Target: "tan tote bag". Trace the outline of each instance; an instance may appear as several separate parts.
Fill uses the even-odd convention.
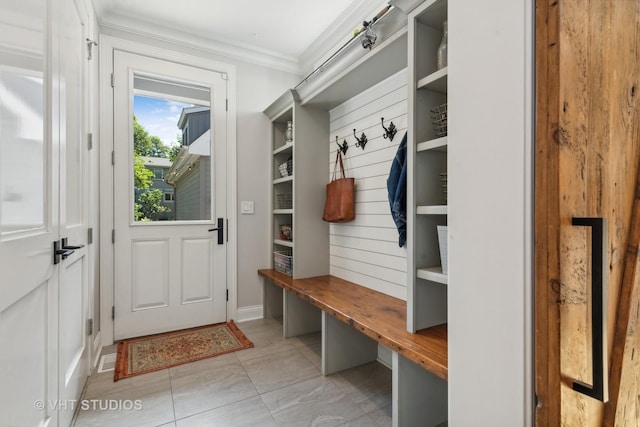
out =
[[[346,178],[342,158],[342,152],[338,149],[331,182],[326,187],[326,198],[323,216],[323,220],[329,222],[348,222],[355,219],[355,178]],[[336,171],[338,163],[340,164],[341,177],[336,180]]]

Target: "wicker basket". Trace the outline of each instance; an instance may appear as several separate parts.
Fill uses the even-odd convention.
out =
[[[443,137],[447,135],[447,102],[430,110],[431,114],[432,122],[436,137]]]
[[[278,271],[287,275],[292,276],[293,268],[293,257],[291,251],[274,251],[274,268]]]
[[[278,169],[282,178],[283,177],[291,176],[293,171],[293,161],[292,159],[288,159],[287,161],[278,165]]]
[[[290,193],[286,193],[284,194],[276,194],[276,209],[292,209],[293,205],[293,195]]]

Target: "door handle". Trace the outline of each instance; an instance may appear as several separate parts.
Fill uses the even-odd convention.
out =
[[[216,228],[212,228],[208,230],[209,232],[216,231],[217,231],[217,244],[221,246],[224,242],[224,219],[222,218],[217,218],[217,226]]]
[[[605,268],[606,234],[606,220],[602,218],[595,218],[573,217],[571,225],[591,227],[592,237],[591,253],[592,257],[591,264],[592,280],[591,287],[591,305],[592,317],[591,321],[592,347],[592,376],[593,386],[577,380],[573,381],[573,390],[604,402],[608,402],[608,377],[607,334],[604,320],[607,312],[606,303],[606,282],[604,274]]]
[[[73,246],[67,245],[67,238],[63,238],[62,237],[61,242],[62,249],[66,249],[71,250],[80,249],[84,247],[84,245],[80,244],[82,245]]]
[[[66,248],[61,247],[61,241],[53,241],[53,263],[54,265],[58,264],[65,259],[74,253],[74,249]]]

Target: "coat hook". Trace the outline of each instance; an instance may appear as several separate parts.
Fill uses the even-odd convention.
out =
[[[387,138],[391,141],[393,141],[394,136],[396,135],[397,131],[396,127],[392,121],[390,123],[388,128],[384,126],[384,118],[381,118],[382,126],[385,131],[384,138],[387,139]]]
[[[341,151],[342,151],[343,156],[344,154],[345,156],[348,149],[348,144],[346,140],[343,141],[342,146],[338,141],[338,137],[336,134],[336,144],[338,145],[338,149]]]
[[[353,133],[355,138],[358,142],[354,145],[357,147],[359,147],[363,149],[364,150],[366,145],[368,141],[366,136],[364,132],[362,134],[360,138],[357,137],[355,131],[356,133],[356,129],[353,129]]]

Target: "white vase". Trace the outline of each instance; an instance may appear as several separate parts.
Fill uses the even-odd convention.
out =
[[[292,121],[288,121],[287,124],[287,128],[285,134],[285,143],[289,143],[293,142],[293,134]]]
[[[448,28],[447,21],[444,21],[443,26],[443,37],[437,51],[437,68],[438,70],[447,66],[447,61],[448,39]]]

